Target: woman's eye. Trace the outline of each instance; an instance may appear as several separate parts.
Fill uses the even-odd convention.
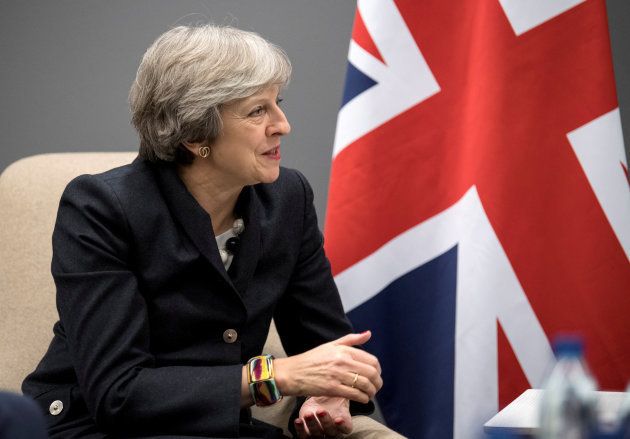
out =
[[[263,114],[264,110],[265,109],[261,106],[259,107],[257,107],[249,113],[249,116],[252,117],[258,116]]]
[[[278,97],[276,100],[276,104],[279,106],[284,100],[282,97]]]

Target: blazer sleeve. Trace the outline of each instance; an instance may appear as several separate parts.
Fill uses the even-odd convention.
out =
[[[299,353],[352,332],[352,327],[344,313],[340,297],[332,276],[330,264],[325,254],[323,244],[323,236],[318,227],[316,212],[313,203],[313,192],[305,177],[299,171],[294,171],[303,208],[302,215],[295,217],[302,222],[301,237],[297,261],[285,293],[276,308],[274,319],[285,350],[289,356]]]
[[[286,292],[276,308],[274,319],[285,350],[289,356],[300,353],[324,343],[334,340],[353,331],[352,326],[344,312],[339,293],[332,275],[330,264],[325,254],[323,236],[318,226],[316,213],[313,203],[313,192],[305,177],[296,170],[303,193],[303,224],[299,255]],[[352,415],[367,415],[373,413],[375,407],[372,401],[366,404],[351,401],[350,410]],[[295,436],[293,422],[304,399],[299,397],[289,423],[289,428]]]
[[[119,200],[107,182],[98,176],[81,176],[69,184],[62,197],[53,236],[52,272],[57,288],[57,306],[80,389],[91,413],[100,427],[109,431],[124,430],[128,432],[140,429],[145,433],[153,432],[226,437],[238,436],[240,405],[241,365],[211,367],[183,366],[158,367],[150,349],[151,341],[147,303],[140,290],[133,266],[132,235]]]

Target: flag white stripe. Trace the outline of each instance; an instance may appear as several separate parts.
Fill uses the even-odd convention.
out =
[[[570,132],[567,136],[595,194],[613,230],[625,252],[630,261],[630,188],[622,164],[627,167],[619,110],[617,108]]]

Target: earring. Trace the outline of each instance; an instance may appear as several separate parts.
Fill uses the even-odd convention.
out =
[[[205,159],[206,158],[209,156],[210,152],[210,148],[207,146],[203,146],[199,148],[199,156]]]

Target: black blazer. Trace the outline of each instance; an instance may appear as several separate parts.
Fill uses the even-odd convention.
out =
[[[81,175],[68,185],[61,200],[53,236],[52,271],[57,289],[57,306],[61,320],[54,325],[54,339],[39,366],[23,383],[23,392],[35,398],[46,409],[50,435],[64,438],[90,431],[144,435],[161,434],[222,437],[237,437],[242,434],[243,414],[240,409],[241,366],[251,357],[260,354],[273,316],[287,354],[296,354],[351,332],[324,253],[322,236],[318,228],[311,187],[299,172],[282,168],[277,182],[244,187],[235,208],[245,223],[240,249],[227,273],[221,263],[210,218],[187,190],[172,165],[152,163],[138,159],[131,164],[97,175]],[[48,406],[57,399],[65,405],[58,416],[48,414]],[[224,331],[234,329],[238,335],[235,342],[224,341]]]

